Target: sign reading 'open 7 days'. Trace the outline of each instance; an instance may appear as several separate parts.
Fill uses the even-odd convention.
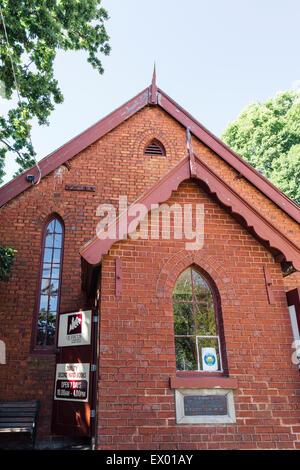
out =
[[[59,326],[58,343],[58,347],[75,346],[87,345],[91,344],[91,331],[92,311],[90,310],[88,311],[81,311],[65,314],[61,314],[59,318]]]
[[[80,401],[87,402],[89,394],[89,380],[90,364],[86,363],[74,363],[70,364],[56,364],[56,374],[54,398],[56,400],[76,401]]]

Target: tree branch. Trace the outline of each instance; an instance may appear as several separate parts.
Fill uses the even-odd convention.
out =
[[[13,147],[2,138],[0,138],[0,142],[1,142],[11,151],[15,153],[17,153],[17,154],[22,161],[25,162],[25,160],[21,153]]]

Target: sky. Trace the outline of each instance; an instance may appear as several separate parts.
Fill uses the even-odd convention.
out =
[[[112,50],[109,56],[102,56],[105,72],[100,76],[86,60],[88,54],[81,52],[58,52],[55,62],[55,75],[64,96],[64,102],[56,107],[49,118],[49,126],[33,126],[31,137],[38,161],[46,156],[136,95],[151,83],[154,61],[156,65],[157,85],[195,118],[219,138],[229,123],[235,119],[250,102],[264,102],[279,92],[300,86],[300,0],[188,0],[184,2],[177,0],[102,0],[102,6],[107,10],[110,17],[106,24]],[[3,185],[10,180],[18,167],[14,162],[14,155],[7,156],[6,174]],[[0,114],[11,106],[11,102],[0,98]]]

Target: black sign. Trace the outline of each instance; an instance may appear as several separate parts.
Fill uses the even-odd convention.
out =
[[[70,184],[66,184],[65,186],[65,190],[82,191],[86,191],[95,192],[95,186],[82,185]]]
[[[82,400],[86,400],[87,398],[88,382],[85,380],[56,380],[56,398],[59,399]]]
[[[209,395],[207,396],[184,396],[184,412],[185,416],[200,416],[223,415],[227,415],[227,399],[226,395]]]
[[[70,335],[77,334],[81,334],[82,332],[82,314],[78,313],[76,313],[76,314],[68,316],[67,325],[67,334]]]

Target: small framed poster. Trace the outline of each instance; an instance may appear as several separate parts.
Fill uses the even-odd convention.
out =
[[[92,313],[91,309],[87,311],[81,311],[70,313],[61,314],[59,318],[58,346],[59,347],[91,345],[91,333]]]
[[[206,371],[217,371],[218,369],[218,362],[217,358],[216,349],[211,347],[205,347],[203,348],[202,349],[202,358],[203,370]]]

